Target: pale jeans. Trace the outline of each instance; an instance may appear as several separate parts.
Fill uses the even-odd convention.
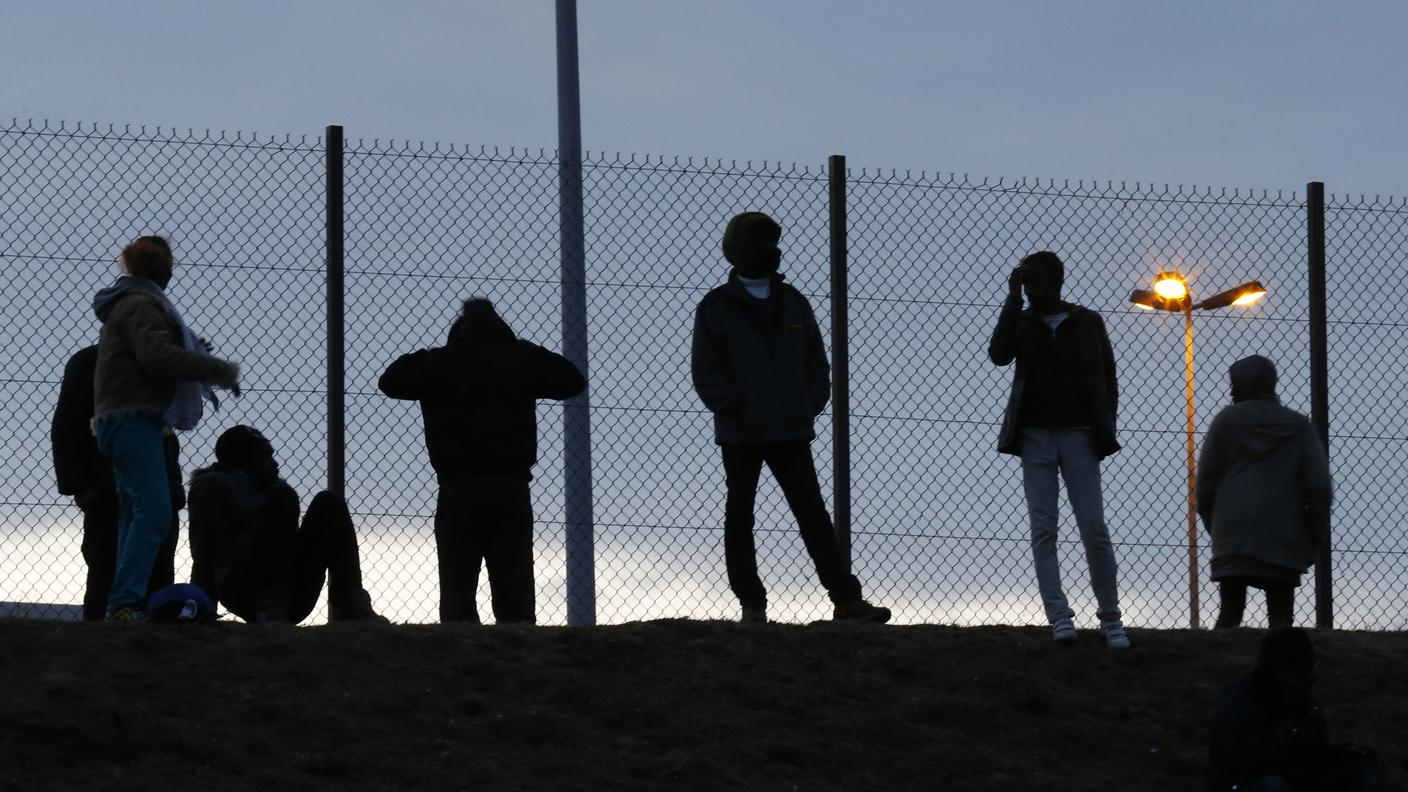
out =
[[[1058,551],[1058,474],[1064,481],[1085,550],[1092,588],[1097,601],[1097,615],[1103,623],[1121,619],[1117,588],[1117,567],[1113,548],[1104,519],[1099,460],[1088,429],[1041,429],[1023,428],[1021,451],[1024,488],[1030,514],[1032,550],[1039,588],[1047,618],[1051,622],[1075,616],[1062,589]]]

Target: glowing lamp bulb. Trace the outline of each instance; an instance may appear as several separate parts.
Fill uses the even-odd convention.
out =
[[[1160,273],[1154,284],[1154,291],[1161,298],[1167,301],[1180,301],[1186,298],[1188,294],[1186,283],[1181,275],[1175,272]]]
[[[1232,305],[1241,306],[1245,306],[1250,305],[1256,302],[1267,293],[1265,290],[1249,291],[1237,297],[1232,303]]]

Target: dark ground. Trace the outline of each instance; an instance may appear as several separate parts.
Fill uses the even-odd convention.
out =
[[[200,628],[0,621],[0,790],[412,789],[478,790],[1198,790],[1205,765],[1205,731],[1217,689],[1250,664],[1260,632],[1132,631],[1133,650],[1112,654],[1092,631],[1070,650],[1053,646],[1045,628],[880,627],[871,625],[760,626],[674,621],[588,629],[411,626],[255,627],[224,623]],[[1333,738],[1374,745],[1399,783],[1408,776],[1408,633],[1314,634],[1321,655],[1320,692]]]

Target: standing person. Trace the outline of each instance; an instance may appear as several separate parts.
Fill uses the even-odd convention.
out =
[[[66,364],[51,428],[51,444],[59,494],[73,497],[83,514],[83,533],[81,553],[88,568],[83,602],[83,620],[103,621],[116,567],[118,507],[112,467],[99,450],[92,429],[94,410],[94,377],[99,346],[93,345],[76,352]],[[163,432],[167,479],[171,491],[172,515],[169,532],[159,551],[149,581],[148,594],[169,585],[174,581],[174,558],[179,528],[178,512],[186,503],[179,462],[179,442],[173,431]]]
[[[767,214],[747,211],[730,219],[722,243],[724,257],[732,266],[727,283],[708,292],[697,308],[693,333],[691,367],[693,384],[702,402],[714,415],[715,441],[721,448],[727,491],[724,523],[726,568],[731,589],[740,602],[743,622],[766,622],[766,591],[758,573],[753,531],[755,498],[762,467],[766,463],[784,493],[838,620],[889,621],[891,610],[864,601],[860,582],[847,570],[821,492],[809,444],[815,437],[813,423],[830,398],[829,365],[816,320],[807,299],[779,275],[781,227]]]
[[[1248,587],[1261,588],[1266,594],[1271,629],[1292,626],[1294,590],[1315,560],[1328,532],[1332,490],[1327,457],[1323,444],[1306,416],[1281,405],[1276,393],[1277,373],[1274,362],[1257,354],[1236,361],[1229,370],[1233,403],[1218,413],[1205,437],[1199,459],[1196,480],[1196,501],[1202,521],[1212,537],[1211,579],[1219,583],[1221,606],[1216,628],[1231,628],[1241,625]]]
[[[95,373],[93,426],[99,449],[112,465],[118,501],[117,558],[113,586],[107,601],[107,619],[114,621],[143,621],[146,587],[160,547],[169,534],[172,510],[162,439],[168,427],[183,430],[194,428],[202,413],[202,399],[214,400],[210,384],[238,393],[238,364],[211,357],[199,338],[186,325],[164,292],[173,274],[174,262],[169,245],[163,238],[147,236],[128,244],[122,252],[123,276],[95,296],[94,310],[102,326]]]
[[[1041,250],[1024,258],[1008,278],[1008,292],[989,345],[989,358],[1000,367],[1016,361],[1012,388],[1003,419],[998,448],[1001,453],[1021,456],[1024,488],[1030,516],[1032,549],[1040,594],[1055,641],[1068,645],[1076,641],[1073,614],[1062,588],[1058,552],[1058,475],[1063,478],[1084,546],[1101,627],[1107,645],[1113,649],[1128,649],[1130,642],[1122,622],[1118,597],[1116,560],[1104,517],[1100,461],[1121,449],[1116,439],[1117,387],[1115,361],[1102,318],[1097,312],[1061,300],[1065,265],[1055,253]],[[1032,306],[1023,310],[1023,290]]]
[[[324,491],[315,494],[300,525],[298,494],[280,477],[274,449],[269,440],[253,427],[238,425],[223,432],[214,447],[216,463],[193,473],[190,494],[190,528],[193,565],[192,582],[246,622],[299,624],[312,612],[327,581],[329,621],[387,621],[375,612],[363,584],[356,533],[346,501],[339,493]]]
[[[440,621],[479,623],[476,596],[481,562],[487,567],[496,623],[536,623],[533,563],[533,518],[530,493],[531,470],[537,460],[537,399],[568,399],[584,391],[587,382],[578,368],[562,356],[517,337],[488,300],[476,298],[464,302],[462,313],[450,327],[447,345],[402,355],[388,367],[378,382],[380,390],[391,398],[420,401],[426,445],[440,488],[434,521],[441,591]]]

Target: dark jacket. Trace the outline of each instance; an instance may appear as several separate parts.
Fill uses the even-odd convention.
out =
[[[291,538],[298,529],[299,509],[297,495],[282,478],[270,486],[260,486],[251,475],[230,466],[217,463],[193,472],[190,487],[189,522],[192,562],[192,582],[237,615],[250,621],[262,604],[258,600],[260,579],[276,570],[283,559],[272,556],[290,556],[287,547],[257,547],[262,521],[275,523],[264,527],[264,537]],[[287,591],[264,592],[276,599],[287,599]],[[270,509],[271,502],[282,508]]]
[[[452,330],[448,346],[422,350],[401,356],[387,368],[377,385],[390,398],[419,401],[425,426],[425,441],[432,466],[441,480],[458,476],[504,476],[529,479],[537,457],[536,399],[568,399],[584,391],[587,383],[579,369],[563,357],[527,341],[517,339],[507,325],[492,310],[485,316],[466,316]]]
[[[1295,785],[1323,767],[1329,749],[1324,718],[1320,708],[1312,703],[1304,712],[1279,712],[1273,698],[1264,691],[1254,673],[1227,687],[1221,692],[1212,723],[1210,743],[1210,769],[1206,786],[1207,792],[1224,792],[1245,787],[1266,776],[1278,776]]]
[[[94,414],[94,382],[99,346],[93,345],[78,351],[67,362],[61,382],[58,401],[51,425],[51,445],[59,495],[75,496],[89,490],[108,499],[115,499],[115,488],[111,465],[99,450],[91,425]],[[174,509],[179,510],[185,506],[185,492],[182,485],[179,458],[179,442],[174,432],[164,434],[164,447]]]
[[[1219,561],[1244,558],[1303,574],[1316,560],[1318,549],[1326,539],[1332,495],[1331,480],[1325,448],[1306,416],[1281,405],[1273,392],[1260,392],[1220,410],[1202,443],[1196,478],[1196,504],[1211,537],[1215,579],[1239,576],[1237,570]],[[1238,378],[1250,380],[1262,374],[1257,368],[1258,359],[1238,363],[1232,371],[1234,393],[1247,390]]]
[[[1092,438],[1097,453],[1102,459],[1118,451],[1120,446],[1116,438],[1116,421],[1118,405],[1118,388],[1114,356],[1103,321],[1099,313],[1077,305],[1063,304],[1068,315],[1056,332],[1071,334],[1079,367],[1079,379],[1089,404]],[[1012,387],[999,435],[998,450],[1003,454],[1021,455],[1021,428],[1020,419],[1023,395],[1034,358],[1052,334],[1051,329],[1032,308],[1023,309],[1021,296],[1007,298],[1002,308],[987,352],[994,365],[1005,366],[1016,361]]]
[[[824,408],[830,396],[830,367],[815,316],[805,296],[774,273],[768,299],[756,299],[745,290],[734,270],[725,284],[710,291],[697,307],[693,334],[691,368],[694,387],[705,406],[714,414],[715,438],[718,444],[766,444],[815,439],[814,421]]]

